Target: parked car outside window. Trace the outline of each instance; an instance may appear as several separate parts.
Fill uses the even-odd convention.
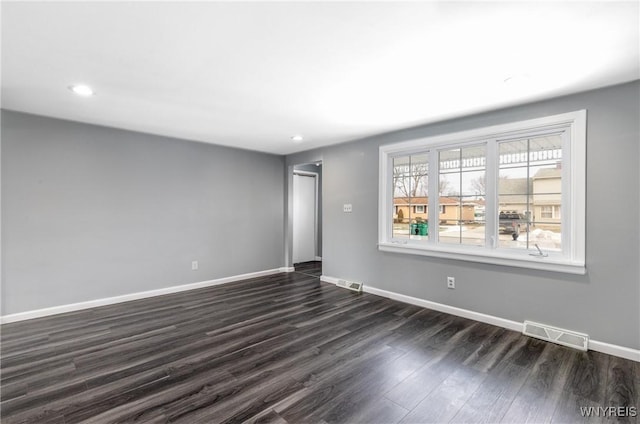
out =
[[[513,240],[517,240],[521,231],[527,231],[529,222],[524,214],[519,213],[515,211],[500,211],[499,216],[499,232],[505,234],[512,234]]]

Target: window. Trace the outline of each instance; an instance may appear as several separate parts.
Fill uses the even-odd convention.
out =
[[[380,177],[379,250],[441,257],[580,274],[584,272],[586,110],[549,117],[415,140],[380,147]]]

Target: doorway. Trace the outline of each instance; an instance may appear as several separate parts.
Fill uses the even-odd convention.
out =
[[[294,166],[293,173],[292,198],[293,202],[292,227],[292,261],[296,271],[321,275],[322,245],[322,199],[321,195],[322,189],[322,166],[320,162],[311,164],[299,165]]]

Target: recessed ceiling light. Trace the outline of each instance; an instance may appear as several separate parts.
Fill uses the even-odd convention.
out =
[[[87,97],[91,96],[95,94],[93,90],[90,86],[82,84],[78,84],[76,85],[72,85],[68,87],[71,91],[80,96]]]
[[[295,142],[302,142],[303,140],[303,136],[299,135],[295,135],[291,137],[291,140]]]
[[[508,77],[503,80],[504,83],[508,85],[523,85],[531,83],[531,77],[527,74],[516,74],[518,75],[513,75]]]

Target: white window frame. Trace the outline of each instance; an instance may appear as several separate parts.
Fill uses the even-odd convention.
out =
[[[379,152],[379,210],[378,247],[380,251],[420,255],[575,274],[585,274],[586,190],[586,109],[552,116],[412,140],[381,146]],[[437,151],[443,148],[487,143],[486,175],[487,187],[485,211],[486,223],[486,246],[452,245],[437,242],[438,231],[429,231],[429,235],[418,240],[393,238],[393,157],[429,152],[430,198],[438,200],[437,183],[438,168]],[[562,252],[543,252],[548,256],[533,256],[531,250],[507,249],[498,247],[495,237],[498,233],[498,201],[496,192],[498,173],[497,152],[498,142],[519,137],[532,137],[551,132],[563,134],[562,159],[562,212]],[[439,202],[429,202],[429,215],[439,217],[438,211]]]
[[[415,205],[415,213],[420,213],[422,214],[426,213],[425,205]],[[421,208],[421,211],[418,211],[418,208]]]

